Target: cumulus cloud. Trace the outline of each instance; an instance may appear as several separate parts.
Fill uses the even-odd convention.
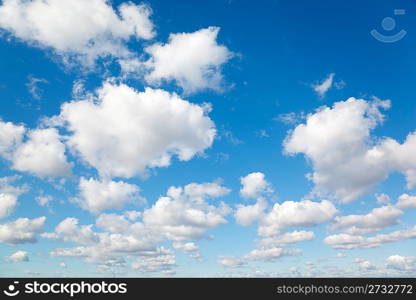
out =
[[[122,209],[126,204],[143,202],[141,197],[138,195],[139,191],[139,187],[133,184],[129,184],[121,181],[98,181],[92,178],[88,179],[81,177],[79,185],[80,194],[78,198],[74,198],[73,201],[79,204],[84,209],[89,211],[94,214],[98,214],[109,209]]]
[[[416,227],[408,229],[395,231],[387,234],[379,234],[371,237],[367,237],[359,235],[353,235],[345,233],[338,234],[327,236],[324,240],[325,243],[333,248],[338,249],[348,249],[348,250],[360,248],[372,248],[379,247],[385,243],[391,243],[416,238]]]
[[[416,196],[412,196],[405,193],[400,196],[399,196],[396,206],[401,209],[411,209],[416,208]]]
[[[162,81],[174,81],[187,93],[191,93],[205,89],[221,90],[223,77],[221,70],[222,65],[230,59],[233,55],[226,47],[217,43],[218,27],[210,27],[191,33],[184,33],[170,34],[168,43],[164,44],[157,43],[145,48],[145,52],[149,53],[150,59],[144,64],[151,70],[145,77],[147,82],[153,84],[158,84]]]
[[[260,172],[254,172],[240,178],[240,180],[242,187],[240,190],[240,194],[245,198],[249,198],[256,199],[264,194],[268,194],[273,193],[273,190],[270,183],[265,180],[265,175]]]
[[[0,225],[0,242],[13,245],[27,243],[33,243],[37,242],[36,235],[42,231],[44,223],[46,219],[45,217],[40,217],[32,219],[24,218],[20,218],[12,222],[6,223]]]
[[[299,255],[302,253],[299,249],[291,250],[285,250],[282,248],[278,248],[274,247],[276,248],[267,248],[255,249],[244,255],[244,258],[248,260],[260,261],[271,262],[283,256],[290,256]]]
[[[7,159],[11,159],[18,145],[20,145],[24,136],[25,131],[25,127],[22,125],[16,125],[10,122],[3,122],[0,118],[0,157]]]
[[[332,87],[333,83],[333,79],[335,75],[335,73],[330,73],[321,83],[314,85],[312,85],[312,87],[317,94],[322,98],[324,97],[328,90]]]
[[[67,64],[74,62],[80,63],[89,68],[93,67],[97,59],[109,57],[118,58],[129,58],[133,55],[125,43],[133,39],[150,39],[154,37],[154,26],[150,19],[151,9],[145,4],[136,5],[131,2],[123,3],[115,10],[107,0],[92,0],[88,1],[78,0],[4,0],[0,8],[0,28],[7,31],[16,38],[32,46],[51,50],[61,57],[62,61]]]
[[[416,271],[416,257],[412,256],[390,255],[386,260],[387,267],[401,271]]]
[[[303,231],[296,231],[284,233],[283,234],[264,238],[258,241],[258,245],[261,247],[271,248],[276,247],[286,247],[292,244],[304,241],[308,241],[312,240],[315,236],[313,232],[309,231],[305,231],[301,230]]]
[[[84,161],[96,168],[103,177],[115,176],[126,177],[131,177],[137,174],[145,174],[147,168],[170,166],[172,156],[176,156],[182,161],[187,161],[211,146],[216,132],[214,123],[206,115],[210,109],[209,105],[197,105],[181,99],[175,94],[171,94],[165,91],[147,88],[144,92],[139,92],[123,84],[118,85],[107,82],[97,93],[96,97],[91,97],[84,100],[76,100],[62,104],[60,116],[53,119],[65,124],[67,129],[73,134],[68,137],[68,145],[78,153]]]
[[[267,202],[263,199],[259,199],[255,204],[251,205],[246,205],[238,204],[235,211],[234,216],[235,218],[237,223],[243,226],[248,226],[252,224],[252,223],[261,219],[264,215],[264,211],[267,207]]]
[[[13,156],[13,163],[12,168],[19,171],[28,172],[41,177],[50,176],[63,176],[71,174],[71,165],[67,160],[65,153],[65,145],[60,140],[60,136],[58,132],[55,128],[49,128],[45,129],[38,129],[29,131],[27,141],[19,146]]]
[[[342,231],[349,234],[366,234],[379,231],[384,228],[392,226],[398,224],[399,218],[404,214],[401,210],[393,206],[389,205],[384,207],[374,208],[370,213],[363,215],[355,215],[339,216],[335,217],[334,221],[331,225],[329,229]]]
[[[286,201],[280,204],[276,203],[261,221],[259,228],[259,234],[265,236],[270,236],[278,234],[283,230],[287,228],[296,227],[314,226],[331,221],[338,211],[330,201],[326,200],[319,202],[315,202],[307,200],[297,202],[291,201]]]
[[[0,193],[0,219],[2,219],[11,214],[14,210],[17,205],[17,196],[13,194],[10,194]]]
[[[227,222],[225,217],[230,211],[229,207],[222,202],[217,206],[207,203],[210,199],[220,197],[231,191],[219,185],[218,181],[198,184],[192,183],[183,187],[172,187],[168,189],[167,195],[159,198],[152,207],[146,209],[141,213],[129,211],[121,215],[113,214],[101,214],[96,221],[96,226],[103,231],[93,231],[93,225],[80,225],[77,218],[67,218],[57,225],[53,232],[43,233],[42,237],[50,239],[58,239],[79,244],[72,248],[58,248],[51,252],[52,256],[81,258],[88,262],[103,265],[110,265],[124,263],[127,256],[133,256],[138,258],[132,267],[142,272],[148,272],[159,271],[165,273],[172,273],[173,264],[159,262],[166,260],[172,262],[172,255],[160,252],[160,244],[167,240],[173,240],[173,248],[188,254],[193,258],[200,258],[198,245],[191,241],[201,238],[208,230]]]
[[[228,256],[220,255],[218,258],[218,263],[224,267],[233,268],[241,267],[245,265],[245,262],[240,258],[232,256]]]
[[[166,249],[162,247],[149,255],[144,255],[131,264],[131,266],[133,269],[143,273],[162,272],[168,275],[172,275],[172,268],[176,266],[176,259],[172,250]]]
[[[15,252],[5,259],[8,261],[13,262],[25,262],[29,261],[28,253],[25,251],[19,250]]]
[[[349,202],[366,193],[376,184],[385,179],[390,172],[397,171],[403,173],[406,177],[408,189],[416,183],[416,160],[411,154],[416,150],[416,134],[410,134],[404,143],[400,144],[391,138],[376,139],[370,135],[371,130],[381,123],[384,118],[379,108],[389,109],[390,102],[377,100],[369,101],[352,98],[345,101],[335,103],[332,108],[323,106],[313,114],[309,114],[305,124],[301,124],[288,134],[284,142],[285,153],[292,154],[303,153],[312,163],[314,173],[307,175],[315,184],[315,193],[329,193],[343,202]]]
[[[180,240],[195,239],[201,238],[207,230],[227,223],[225,216],[229,214],[231,209],[223,202],[216,206],[210,204],[204,199],[187,194],[187,185],[185,188],[177,187],[170,187],[166,196],[159,198],[153,206],[143,212],[143,220],[145,224],[158,228],[170,239],[180,241]]]

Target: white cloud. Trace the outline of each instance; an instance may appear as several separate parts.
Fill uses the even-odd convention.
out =
[[[225,216],[230,213],[230,209],[225,203],[221,202],[219,206],[210,205],[203,199],[187,194],[189,184],[183,188],[170,187],[166,196],[160,197],[152,207],[143,212],[143,220],[145,224],[153,227],[157,227],[170,239],[180,241],[178,240],[196,239],[200,238],[207,230],[218,226],[227,223]],[[206,185],[201,185],[201,188]]]
[[[40,206],[46,206],[50,203],[49,202],[53,200],[53,197],[51,195],[47,195],[45,196],[38,196],[35,198],[37,202]]]
[[[378,204],[382,204],[382,205],[390,203],[391,201],[390,197],[386,194],[382,193],[383,194],[378,194],[376,195],[376,199]]]
[[[387,267],[401,271],[416,271],[416,257],[412,256],[407,256],[393,255],[391,256],[390,256],[386,259]]]
[[[292,231],[294,232],[289,232],[274,236],[264,238],[258,241],[258,245],[261,247],[271,248],[276,247],[286,247],[292,244],[304,241],[308,241],[312,240],[315,236],[313,232],[309,231]]]
[[[44,238],[55,239],[61,239],[65,241],[69,241],[86,245],[91,245],[97,243],[99,240],[99,235],[92,230],[92,225],[78,226],[78,219],[74,218],[67,218],[61,222],[60,222],[53,233],[44,233],[40,235]]]
[[[172,270],[172,268],[176,266],[176,260],[173,251],[163,248],[159,248],[153,255],[143,256],[132,263],[131,267],[136,270],[142,273],[161,272],[161,271],[170,275]]]
[[[330,201],[326,200],[319,202],[315,202],[307,200],[297,202],[291,201],[286,201],[280,204],[276,203],[260,222],[259,230],[259,234],[263,236],[270,236],[279,234],[281,230],[292,227],[298,227],[313,226],[328,222],[333,219],[334,215],[339,212]]]
[[[366,237],[359,235],[353,235],[344,233],[327,236],[324,240],[324,242],[333,248],[338,249],[344,249],[371,248],[380,247],[382,244],[387,243],[399,242],[399,241],[416,238],[416,227],[408,229],[395,231],[387,234],[380,234],[370,237]]]
[[[333,81],[333,79],[335,75],[334,73],[330,73],[320,84],[314,85],[312,87],[317,94],[321,97],[324,97],[328,90],[332,87]]]
[[[173,244],[173,248],[174,248],[182,252],[187,253],[197,251],[199,250],[199,247],[192,242],[185,243],[175,242]]]
[[[289,250],[285,250],[282,248],[264,248],[260,249],[255,249],[244,255],[244,259],[257,261],[261,261],[270,262],[275,260],[283,256],[288,256],[299,255],[302,253],[299,249]]]
[[[335,257],[338,258],[345,258],[347,255],[344,253],[339,252],[337,253],[336,253]]]
[[[17,147],[21,142],[23,138],[25,131],[25,127],[22,125],[16,125],[10,122],[3,122],[0,118],[0,156],[6,159],[11,159],[12,156]]]
[[[412,196],[405,193],[400,196],[399,196],[396,206],[401,209],[411,209],[416,208],[416,196]]]
[[[112,209],[122,209],[126,204],[138,202],[139,204],[143,199],[138,195],[139,191],[139,187],[133,184],[129,184],[121,181],[97,181],[92,178],[88,179],[81,177],[79,184],[80,195],[72,200],[79,204],[84,209],[94,214],[98,214],[105,210]]]
[[[18,197],[23,193],[27,192],[28,188],[26,185],[20,186],[14,186],[10,184],[21,177],[17,176],[11,176],[9,177],[4,177],[0,178],[0,219],[4,218],[10,215],[15,209],[18,203]]]
[[[245,264],[245,262],[241,259],[237,257],[231,256],[224,256],[222,255],[218,257],[218,263],[225,267],[231,268],[235,268],[244,266]]]
[[[13,194],[0,193],[0,219],[2,219],[11,214],[14,210],[17,205],[17,196]]]
[[[122,3],[116,12],[107,0],[34,0],[30,1],[22,0],[5,0],[0,7],[0,28],[9,32],[18,39],[36,47],[50,49],[60,56],[65,64],[77,62],[91,68],[97,59],[106,57],[127,58],[133,55],[127,47],[126,43],[131,39],[150,39],[154,37],[153,25],[149,18],[151,14],[150,8],[144,4],[136,5],[131,2]]]
[[[152,84],[159,84],[162,80],[169,81],[174,81],[187,93],[192,93],[204,89],[222,90],[222,77],[221,66],[230,59],[234,55],[226,47],[217,43],[218,27],[209,27],[192,33],[184,33],[170,34],[168,43],[164,44],[158,43],[145,48],[145,50],[151,57],[145,64],[151,71],[145,77],[146,81]]]
[[[37,234],[42,231],[44,223],[46,219],[45,217],[40,217],[32,219],[24,218],[20,218],[12,222],[6,223],[0,225],[0,242],[10,244],[12,245],[26,243],[33,243],[37,242],[36,235]]]
[[[15,252],[8,257],[7,256],[7,261],[16,262],[25,262],[29,261],[28,253],[25,251],[19,250]]]
[[[64,262],[60,262],[59,265],[61,268],[67,268],[67,264]]]
[[[264,195],[265,194],[269,194],[273,192],[273,190],[270,183],[265,180],[265,175],[260,172],[254,172],[240,178],[240,180],[242,187],[240,190],[240,194],[245,198],[249,198],[256,199]]]
[[[63,176],[71,174],[71,165],[67,160],[65,153],[65,145],[60,140],[59,132],[53,128],[48,128],[46,129],[38,129],[29,131],[27,141],[19,146],[13,156],[13,169],[24,172],[28,172],[41,177],[50,176]]]
[[[172,156],[177,155],[180,161],[187,161],[211,146],[216,132],[214,123],[205,115],[210,109],[209,105],[196,105],[181,99],[175,94],[170,94],[162,90],[155,90],[148,88],[143,92],[138,92],[124,84],[116,85],[108,82],[97,92],[97,96],[84,100],[74,101],[63,104],[59,119],[65,122],[68,130],[73,133],[69,138],[68,144],[79,153],[84,160],[96,168],[103,177],[114,176],[131,177],[137,174],[145,174],[147,168],[170,166]]]
[[[168,189],[167,195],[159,198],[152,207],[144,210],[142,214],[133,213],[133,218],[129,218],[130,212],[122,215],[112,214],[101,214],[96,221],[96,226],[103,231],[97,232],[93,230],[93,225],[78,225],[78,220],[74,218],[67,218],[57,225],[54,231],[42,234],[42,238],[59,239],[80,245],[72,248],[58,248],[51,252],[51,256],[66,257],[77,257],[91,263],[109,265],[123,263],[126,257],[136,256],[138,260],[132,265],[141,272],[159,271],[165,273],[171,273],[173,265],[169,263],[165,264],[159,261],[172,261],[172,256],[160,253],[159,245],[167,240],[174,240],[173,247],[188,254],[193,258],[200,258],[198,247],[191,241],[203,237],[207,230],[226,223],[225,217],[230,211],[229,207],[222,203],[217,206],[212,205],[207,202],[207,198],[213,198],[225,195],[229,190],[219,186],[218,181],[213,183],[191,184],[184,187],[172,187]],[[142,220],[136,221],[134,220],[142,215]]]
[[[302,153],[311,160],[313,167],[313,173],[308,176],[315,184],[315,193],[329,193],[344,202],[349,202],[366,193],[376,184],[385,179],[390,172],[397,171],[405,174],[410,189],[416,181],[416,160],[412,154],[416,148],[416,134],[409,135],[404,143],[400,144],[390,138],[376,139],[370,135],[370,131],[383,121],[384,116],[380,112],[379,107],[386,109],[390,106],[389,101],[382,101],[378,100],[368,101],[353,98],[349,98],[347,101],[334,103],[333,108],[323,107],[313,114],[308,115],[306,123],[297,126],[285,139],[284,146],[286,153],[291,154]]]
[[[243,226],[248,226],[252,224],[252,223],[261,219],[264,215],[264,211],[267,207],[267,204],[264,199],[259,199],[255,204],[251,205],[246,205],[238,204],[235,212],[234,215],[235,218],[237,223]]]
[[[399,218],[404,214],[401,210],[393,206],[389,205],[373,209],[370,213],[363,215],[355,215],[339,216],[335,217],[334,221],[331,225],[329,229],[342,231],[352,235],[359,234],[365,234],[379,231],[384,228],[392,226],[398,224]]]
[[[41,98],[41,94],[42,90],[40,89],[38,85],[42,83],[43,84],[47,84],[48,82],[46,79],[42,78],[37,78],[32,75],[29,75],[28,77],[28,81],[26,84],[26,86],[29,92],[34,99],[40,100]]]

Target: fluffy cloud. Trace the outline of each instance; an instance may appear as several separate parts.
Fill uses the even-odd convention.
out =
[[[92,0],[88,1],[78,0],[4,0],[0,8],[0,27],[19,39],[33,46],[42,48],[51,49],[57,54],[61,56],[64,63],[78,62],[87,67],[92,67],[97,59],[105,57],[125,58],[133,56],[125,44],[131,39],[150,39],[154,37],[153,25],[149,18],[151,14],[150,8],[144,4],[136,5],[130,2],[122,3],[116,12],[107,0]]]
[[[311,160],[313,167],[313,173],[308,176],[316,185],[315,192],[322,193],[330,193],[343,202],[349,202],[368,192],[371,187],[386,178],[391,171],[398,171],[405,174],[409,189],[416,183],[416,160],[412,154],[416,148],[416,134],[409,135],[404,143],[400,144],[393,140],[388,138],[376,140],[370,136],[370,131],[383,121],[383,116],[380,112],[380,108],[388,109],[390,105],[389,101],[382,101],[378,100],[368,101],[352,98],[345,101],[335,103],[332,108],[322,107],[316,113],[308,115],[306,123],[298,125],[286,138],[284,144],[285,152],[289,154],[302,153]]]
[[[249,260],[262,261],[269,262],[274,261],[279,258],[283,256],[288,256],[299,255],[302,253],[299,249],[291,250],[285,250],[281,248],[264,248],[260,249],[255,249],[251,251],[244,256],[245,259]]]
[[[377,208],[375,208],[369,213],[365,215],[357,215],[339,216],[335,217],[333,224],[330,227],[330,229],[335,230],[339,230],[345,232],[349,234],[365,234],[379,231],[384,228],[398,224],[399,219],[403,214],[402,210],[390,205]]]
[[[170,187],[166,196],[159,198],[153,206],[143,212],[143,222],[149,226],[158,227],[169,239],[176,240],[199,239],[209,229],[213,228],[226,223],[225,216],[230,213],[230,209],[225,203],[221,202],[219,206],[210,205],[203,199],[187,194],[187,186],[184,188]]]
[[[317,94],[321,97],[324,97],[328,90],[332,87],[333,83],[333,79],[335,75],[334,73],[330,73],[320,84],[313,85],[312,87]]]
[[[104,231],[98,232],[93,230],[93,225],[79,225],[76,218],[67,218],[57,225],[53,232],[43,233],[42,237],[52,239],[58,239],[79,244],[72,248],[58,248],[51,252],[52,256],[83,258],[87,262],[103,265],[123,264],[126,257],[138,257],[131,267],[143,272],[161,271],[166,274],[173,273],[174,256],[166,249],[161,252],[159,245],[166,240],[174,240],[173,247],[178,250],[188,254],[193,258],[200,258],[198,247],[190,240],[202,238],[207,230],[226,223],[225,217],[230,211],[229,207],[222,203],[217,206],[208,203],[208,199],[223,196],[231,191],[214,182],[198,184],[193,183],[183,187],[172,187],[168,189],[167,195],[159,198],[152,207],[146,209],[141,213],[129,211],[122,215],[112,214],[101,214],[96,221],[96,226]],[[135,220],[141,216],[142,220]]]
[[[255,204],[251,205],[246,205],[238,204],[235,212],[234,215],[235,218],[237,223],[243,226],[248,226],[252,224],[252,223],[261,219],[264,215],[263,211],[267,208],[267,204],[265,200],[261,199],[259,199]]]
[[[371,248],[380,247],[382,244],[387,243],[398,242],[403,240],[412,239],[416,238],[416,227],[408,229],[395,231],[387,234],[380,234],[370,237],[366,237],[359,235],[353,235],[345,233],[338,234],[327,236],[324,240],[324,242],[333,248],[338,249],[344,249]]]
[[[315,235],[314,234],[313,232],[309,231],[292,231],[294,232],[289,232],[279,235],[271,237],[267,237],[260,240],[258,243],[260,247],[272,248],[275,247],[286,247],[292,244],[304,241],[308,241],[313,239]]]
[[[0,178],[0,219],[4,218],[11,214],[15,209],[18,203],[18,197],[22,194],[26,192],[28,188],[26,185],[20,186],[14,186],[10,184],[21,177],[17,176],[12,176],[10,177],[6,177]]]
[[[10,122],[4,122],[0,119],[0,157],[7,159],[11,159],[14,152],[17,147],[21,142],[23,138],[25,131],[25,127],[22,125],[16,125]]]
[[[89,179],[81,178],[79,184],[80,194],[78,198],[73,199],[74,202],[79,203],[82,208],[89,211],[94,214],[98,214],[107,209],[122,209],[125,204],[132,203],[136,201],[140,201],[141,199],[138,195],[139,190],[138,186],[120,181],[98,181],[91,178]]]
[[[26,243],[33,243],[37,242],[36,235],[37,234],[42,231],[44,223],[46,219],[45,217],[40,217],[34,219],[20,218],[12,222],[7,223],[0,225],[0,242],[10,244],[12,245]]]
[[[138,92],[124,84],[116,85],[107,82],[97,93],[97,97],[91,97],[85,100],[77,100],[63,104],[60,115],[57,119],[67,125],[67,129],[73,133],[69,138],[68,144],[79,153],[85,161],[96,168],[103,177],[114,176],[131,177],[137,174],[144,174],[147,168],[169,166],[172,156],[177,155],[179,160],[186,161],[211,146],[216,132],[214,124],[206,114],[210,109],[209,105],[200,106],[181,99],[176,95],[160,90],[155,90],[148,88],[143,92]]]
[[[162,247],[153,253],[149,255],[145,255],[133,262],[131,266],[134,269],[142,273],[161,272],[171,276],[173,270],[172,269],[176,264],[176,260],[173,251],[166,249]]]
[[[32,173],[40,177],[49,176],[60,176],[69,175],[71,172],[71,164],[67,162],[65,154],[65,145],[60,141],[60,137],[57,130],[53,128],[48,128],[46,129],[39,129],[33,130],[28,133],[28,141],[20,145],[19,146],[13,156],[13,164],[12,168],[19,171]]]
[[[231,268],[235,268],[244,266],[245,264],[245,262],[241,259],[237,257],[231,256],[219,256],[218,259],[218,263],[225,267]]]
[[[382,193],[384,194],[380,194],[376,195],[376,199],[378,204],[382,204],[383,205],[387,204],[391,202],[391,198],[386,194]]]
[[[150,84],[158,84],[161,80],[170,81],[175,81],[186,93],[190,93],[207,88],[218,90],[222,88],[222,81],[221,66],[230,59],[234,55],[224,46],[218,44],[216,40],[219,31],[219,27],[210,27],[191,33],[185,33],[171,34],[169,37],[169,42],[165,44],[154,44],[144,49],[152,57],[144,64],[152,71],[144,77]]]
[[[416,271],[416,257],[408,256],[407,256],[394,255],[390,256],[386,259],[387,267],[401,271]]]
[[[7,256],[7,261],[14,262],[25,262],[29,261],[28,253],[25,251],[19,250],[15,252],[8,257]]]
[[[9,215],[13,212],[17,204],[17,196],[13,194],[10,194],[0,193],[0,219],[4,218]]]
[[[315,226],[330,221],[338,211],[330,201],[326,200],[319,202],[315,202],[307,200],[297,202],[291,201],[286,201],[280,204],[276,203],[261,221],[259,228],[259,234],[265,236],[277,235],[281,230],[292,227],[296,227]]]
[[[416,196],[412,196],[405,193],[398,198],[396,205],[396,206],[401,209],[409,209],[416,208]]]
[[[240,190],[240,194],[245,198],[250,198],[254,199],[258,198],[264,194],[269,194],[273,192],[273,190],[270,183],[265,180],[265,175],[260,172],[254,172],[240,178],[240,180],[242,187]]]

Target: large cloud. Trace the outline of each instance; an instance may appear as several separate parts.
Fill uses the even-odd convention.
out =
[[[127,212],[123,215],[111,214],[101,214],[96,221],[96,226],[100,228],[101,232],[93,231],[93,225],[80,225],[77,218],[67,218],[57,225],[53,232],[43,233],[42,237],[56,240],[57,239],[78,244],[78,246],[71,248],[61,248],[53,250],[51,255],[56,256],[79,257],[90,263],[111,265],[115,263],[124,263],[127,257],[138,257],[131,267],[141,272],[161,271],[170,273],[175,263],[171,251],[167,249],[161,251],[160,244],[166,241],[173,241],[173,248],[188,254],[193,258],[200,258],[198,246],[188,240],[201,239],[208,230],[226,223],[225,217],[231,210],[222,202],[217,206],[208,203],[209,199],[224,196],[231,191],[216,182],[198,184],[192,183],[183,187],[172,187],[168,189],[167,195],[159,198],[152,207],[144,210],[142,214],[135,212]],[[142,220],[134,220],[142,215]]]
[[[379,231],[384,228],[398,224],[400,217],[404,214],[401,210],[393,206],[389,205],[373,209],[370,213],[363,215],[355,215],[339,216],[335,217],[333,224],[329,227],[333,230],[339,230],[351,234],[365,234]]]
[[[97,91],[97,96],[84,100],[75,100],[62,105],[60,119],[65,122],[69,131],[73,133],[69,138],[68,144],[79,153],[84,160],[97,169],[103,177],[114,176],[131,177],[137,174],[145,174],[147,168],[169,166],[172,156],[177,155],[180,160],[185,161],[189,160],[198,153],[211,146],[216,132],[214,124],[206,114],[210,109],[209,105],[200,106],[181,99],[176,95],[160,90],[155,90],[148,88],[143,92],[139,92],[123,84],[119,85],[105,83],[103,87]]]
[[[416,148],[416,135],[411,134],[402,145],[392,139],[386,138],[378,141],[370,135],[370,131],[383,122],[383,116],[380,112],[380,108],[388,109],[391,102],[378,100],[368,101],[352,98],[345,101],[335,103],[332,108],[322,107],[316,113],[308,115],[306,123],[298,125],[285,139],[284,146],[286,153],[293,154],[302,153],[311,160],[313,167],[313,172],[309,177],[316,185],[315,191],[319,193],[330,193],[343,202],[349,202],[366,193],[374,185],[386,178],[391,171],[399,171],[405,174],[409,189],[416,183],[416,160],[412,154]]]
[[[114,10],[109,1],[105,0],[34,0],[30,1],[24,0],[4,0],[0,8],[0,28],[6,30],[19,39],[33,46],[50,49],[62,57],[63,61],[67,63],[74,59],[85,66],[90,67],[94,65],[96,59],[108,56],[125,58],[132,55],[125,44],[131,39],[150,39],[154,37],[153,25],[149,18],[151,13],[150,8],[144,4],[136,5],[130,2],[123,3],[118,7],[118,11]]]
[[[26,243],[33,243],[37,242],[36,235],[37,234],[42,231],[44,223],[46,219],[45,217],[40,217],[34,219],[20,218],[12,222],[7,223],[0,225],[0,242],[10,244],[12,245]]]
[[[384,234],[379,234],[371,237],[367,237],[360,235],[355,235],[344,233],[337,234],[328,236],[324,239],[324,242],[333,248],[338,249],[344,249],[371,248],[380,247],[382,244],[387,243],[399,242],[404,240],[416,238],[416,227],[407,229],[395,231],[390,233]]]
[[[187,93],[191,93],[200,90],[208,88],[220,91],[222,82],[221,66],[233,56],[233,53],[228,50],[225,46],[218,44],[216,40],[219,31],[219,27],[210,27],[191,33],[185,33],[171,34],[169,37],[169,42],[165,44],[154,44],[144,49],[151,57],[145,64],[152,71],[144,77],[150,83],[158,83],[162,80],[170,81],[173,80]]]

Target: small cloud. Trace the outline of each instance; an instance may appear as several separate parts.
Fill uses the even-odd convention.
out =
[[[67,268],[67,266],[65,262],[60,262],[59,265],[59,267],[63,268]]]
[[[260,130],[257,132],[256,133],[257,136],[261,138],[266,138],[270,137],[270,136],[266,130],[262,129],[263,130]]]
[[[391,202],[391,201],[390,197],[386,194],[382,193],[383,194],[376,194],[376,199],[378,204],[387,204]]]
[[[328,90],[332,87],[333,83],[333,79],[335,75],[335,73],[330,73],[321,83],[314,85],[312,85],[312,87],[317,94],[322,98],[324,98]]]
[[[277,117],[273,118],[274,122],[275,121],[281,122],[287,125],[293,125],[297,124],[301,122],[305,119],[305,113],[303,112],[298,113],[292,112],[288,113],[279,114]]]
[[[25,251],[19,250],[15,252],[8,257],[7,256],[6,261],[13,262],[25,262],[29,261],[28,253]]]
[[[346,85],[346,82],[343,80],[339,80],[341,81],[338,81],[334,83],[334,87],[338,90],[339,90],[343,89]]]
[[[41,96],[42,90],[38,85],[42,83],[44,84],[48,84],[49,83],[46,79],[40,78],[36,78],[31,73],[28,77],[28,81],[26,84],[27,89],[34,99],[40,100]]]

